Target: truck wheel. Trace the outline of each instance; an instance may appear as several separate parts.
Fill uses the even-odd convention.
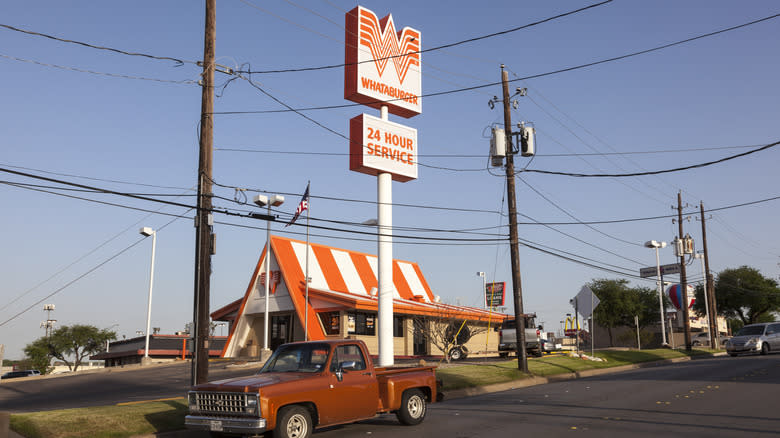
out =
[[[277,418],[277,423],[273,433],[273,438],[308,438],[311,436],[313,427],[310,412],[303,407],[294,405],[282,408],[278,413]]]
[[[451,360],[455,360],[455,361],[463,359],[464,357],[463,351],[458,347],[455,347],[450,350],[449,355]]]
[[[761,353],[759,354],[763,355],[767,355],[769,352],[770,348],[767,342],[765,342],[762,344]]]
[[[416,389],[410,389],[403,393],[400,409],[395,413],[400,422],[405,425],[416,425],[422,422],[426,414],[427,410],[426,398],[420,390]]]

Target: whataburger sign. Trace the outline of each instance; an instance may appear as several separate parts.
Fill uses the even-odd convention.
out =
[[[375,108],[387,106],[388,112],[406,118],[421,114],[420,32],[407,26],[397,33],[391,14],[380,20],[371,10],[358,6],[346,13],[345,76],[344,95],[346,99]],[[417,178],[417,133],[415,129],[364,114],[350,120],[350,170],[373,175],[384,172],[392,174],[393,180],[404,182]]]
[[[390,113],[406,118],[421,114],[421,85],[420,58],[421,36],[419,31],[406,27],[397,33],[391,14],[380,20],[371,10],[358,6],[346,14],[345,53],[345,80],[344,97],[349,100],[376,108],[387,105]]]

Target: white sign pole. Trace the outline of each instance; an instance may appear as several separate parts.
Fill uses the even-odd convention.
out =
[[[393,284],[392,265],[393,261],[392,242],[392,178],[390,173],[382,172],[377,175],[378,221],[378,318],[379,367],[386,367],[394,365],[393,344]],[[381,120],[388,121],[388,106],[381,106]]]
[[[657,263],[656,267],[657,271],[657,275],[660,313],[662,340],[662,347],[667,345],[666,333],[665,328],[665,311],[663,301],[663,279],[661,271],[660,261],[658,247],[655,248]]]

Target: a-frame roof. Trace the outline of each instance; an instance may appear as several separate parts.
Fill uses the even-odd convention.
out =
[[[346,307],[359,310],[374,311],[378,310],[377,289],[378,258],[374,255],[309,242],[308,248],[309,303],[315,298],[320,302],[332,303],[334,308]],[[506,315],[471,307],[454,306],[441,303],[433,293],[417,263],[393,259],[393,303],[394,313],[454,317],[471,320],[494,321],[503,320]],[[278,236],[271,236],[271,250],[281,273],[281,278],[288,291],[299,320],[305,320],[305,304],[307,252],[307,242]],[[264,262],[268,248],[264,248],[250,281],[239,309],[237,321],[244,313],[247,303]],[[313,339],[321,339],[326,336],[317,320],[316,312],[320,310],[309,304],[308,308],[309,336]]]

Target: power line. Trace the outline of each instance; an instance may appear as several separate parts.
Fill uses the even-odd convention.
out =
[[[99,178],[68,173],[56,172],[33,168],[12,165],[4,163],[0,163],[0,166],[16,169],[31,171],[52,175],[71,177],[88,180],[106,182],[140,186],[156,188],[167,189],[190,191],[195,191],[191,188],[172,186],[153,185],[147,183],[133,182],[118,180]]]
[[[155,202],[194,209],[196,207],[183,204],[119,192],[91,187],[96,192],[131,197],[131,198]],[[37,191],[40,191],[67,197],[95,202],[107,205],[133,209],[143,211],[150,211],[120,204],[116,204],[47,191],[35,188],[27,187],[23,184],[4,182],[0,182],[5,184]],[[506,239],[467,239],[445,238],[417,236],[396,235],[396,237],[403,239],[415,239],[439,241],[492,242],[501,241]],[[208,211],[227,215],[253,218],[278,222],[276,218],[257,213],[243,214],[238,213],[225,209],[212,208]],[[333,227],[317,226],[311,225],[311,228],[360,234],[377,235],[374,233],[338,229]],[[52,179],[35,175],[31,175],[0,168],[1,171],[19,174],[35,178],[57,181]],[[58,181],[62,184],[89,187],[78,184],[62,181]]]
[[[576,222],[562,222],[554,221],[542,222],[538,221],[526,222],[519,222],[518,225],[587,225],[610,224],[646,221],[672,218],[676,217],[676,213],[664,215],[607,220],[595,220]],[[428,209],[444,211],[451,211],[494,214],[503,214],[499,211],[451,207],[445,207],[400,203],[394,203],[393,206],[412,208]],[[776,196],[757,200],[714,208],[706,209],[705,212],[711,212],[724,210],[763,203],[778,200],[780,196]],[[370,204],[377,205],[378,201],[363,200],[329,196],[313,196],[312,198],[317,199]],[[45,178],[35,175],[10,171],[0,167],[0,171],[20,174],[35,179],[45,179],[55,182],[70,185],[74,184],[66,181]],[[257,188],[251,188],[246,190],[268,193],[272,192],[284,195],[297,196],[301,193],[288,192]],[[24,168],[50,174],[65,175],[102,181],[113,181],[75,175],[51,172],[37,169]],[[111,204],[87,198],[77,198],[85,200],[144,211],[149,211],[119,204]],[[239,187],[223,184],[213,180],[215,186],[234,189]],[[83,186],[91,191],[101,192],[106,190],[88,186]],[[67,197],[76,197],[52,192],[46,192]],[[141,183],[121,182],[125,184],[146,185]],[[147,200],[155,202],[166,202],[152,198]],[[16,185],[20,183],[1,182],[10,185]],[[173,188],[177,187],[157,186],[151,187]],[[178,205],[189,208],[193,206],[187,205]],[[124,195],[120,191],[115,194]],[[22,168],[17,166],[6,166],[11,167]],[[185,188],[181,190],[190,190]]]
[[[645,151],[609,152],[575,153],[534,154],[536,158],[568,157],[589,156],[612,156],[635,155],[645,155],[693,152],[713,151],[735,149],[743,149],[760,147],[762,145],[742,145],[738,146],[718,146],[694,148],[672,149],[664,149]],[[259,149],[228,147],[217,147],[214,151],[245,153],[259,153],[285,155],[336,156],[340,157],[347,156],[353,155],[347,152],[326,152],[304,151],[294,151],[275,149]],[[433,158],[482,158],[485,154],[418,154],[418,157]]]
[[[419,50],[398,55],[393,55],[376,59],[372,59],[356,63],[346,63],[312,67],[295,68],[259,71],[244,71],[238,70],[237,73],[254,74],[287,73],[322,70],[340,68],[350,65],[357,65],[363,63],[369,63],[407,56],[408,55],[418,54],[435,51],[502,35],[518,31],[571,15],[612,2],[612,0],[607,0],[601,2],[537,21],[513,28],[456,42]]]
[[[165,56],[159,56],[136,52],[130,52],[118,49],[102,46],[95,45],[79,41],[62,38],[51,35],[19,28],[4,24],[0,24],[0,27],[13,31],[46,38],[61,42],[79,45],[90,48],[107,51],[130,56],[143,57],[158,60],[167,60],[172,61],[179,65],[182,65],[186,63],[197,65],[197,61],[191,61]]]
[[[484,245],[488,244],[493,245],[507,240],[505,239],[457,239],[435,238],[425,238],[418,236],[395,236],[406,239],[423,239],[428,241],[417,242],[398,241],[399,244],[434,245]],[[558,254],[551,251],[545,250],[537,246],[538,244],[522,239],[525,246],[535,250],[593,268],[633,278],[639,278],[638,276],[588,263]],[[375,236],[377,233],[357,232],[349,230],[344,230],[331,227],[327,227],[313,226],[312,228],[355,234],[365,234]],[[763,200],[750,202],[741,204],[734,206],[724,207],[708,210],[709,211],[722,210],[728,208],[734,208],[740,206],[756,204],[760,202],[765,202],[780,199],[780,196],[771,198]],[[342,238],[336,236],[322,235],[315,235],[322,237],[353,240],[375,241],[374,239]],[[224,222],[216,222],[221,224],[239,227],[257,229],[262,229],[259,227],[255,227]],[[152,213],[178,217],[186,217],[187,216],[175,215],[155,211]],[[556,250],[587,260],[594,260],[585,257],[572,254],[561,250]],[[127,206],[117,205],[121,207],[130,208],[143,211],[150,211]],[[72,196],[52,192],[48,192],[56,195],[60,195],[68,197],[77,198]],[[87,198],[78,198],[84,200],[103,203],[104,202],[92,200]],[[302,233],[284,231],[284,233],[295,234],[301,235]],[[232,214],[237,216],[248,217],[244,215]],[[223,211],[214,211],[218,213],[227,213]],[[606,264],[608,266],[618,267],[618,266]],[[91,270],[87,273],[94,271],[97,267]],[[38,189],[30,189],[32,190],[43,191]],[[108,262],[107,261],[98,266],[98,267]],[[51,296],[51,295],[44,298],[44,300]],[[620,269],[627,269],[625,268],[617,267]],[[56,293],[64,288],[60,288]],[[270,220],[276,221],[274,218]],[[297,225],[304,226],[299,224],[293,224]],[[537,224],[545,225],[540,223]]]
[[[593,62],[578,65],[518,78],[509,81],[510,83],[539,78],[572,71],[629,58],[661,50],[675,46],[753,25],[779,17],[779,13],[739,25],[704,34],[651,48]],[[211,114],[233,115],[242,114],[262,114],[269,113],[323,110],[353,107],[363,105],[356,103],[347,104],[300,108],[285,110],[234,111],[215,112]],[[500,85],[501,81],[472,86],[419,95],[418,98],[439,96],[475,90]],[[390,103],[404,99],[376,100],[380,103]],[[344,65],[337,65],[324,68],[336,68]],[[264,72],[251,72],[255,74]],[[287,70],[279,70],[282,72]]]
[[[71,71],[96,75],[118,78],[138,80],[158,82],[163,83],[186,84],[196,84],[199,82],[195,80],[170,80],[144,77],[121,74],[109,73],[60,65],[47,63],[1,54],[0,57],[12,60],[48,67]]]
[[[652,175],[675,172],[705,167],[745,156],[771,148],[780,144],[780,140],[766,145],[759,148],[717,160],[693,165],[664,170],[641,172],[618,174],[590,174],[574,173],[534,169],[524,169],[523,172],[529,172],[553,175],[577,177],[608,177],[612,178],[619,177],[628,177]]]
[[[597,229],[591,225],[585,224],[572,214],[550,199],[540,191],[519,176],[515,177],[522,182],[530,189],[554,207],[579,223],[600,234],[617,241],[631,245],[636,246],[643,246],[643,245],[616,237]]]
[[[0,323],[0,327],[15,319],[33,308],[42,302],[48,299],[62,291],[98,269],[144,241],[145,237],[140,239],[116,253],[107,259],[85,272],[58,289],[34,303],[8,319]],[[178,219],[178,216],[164,225],[158,228],[158,232],[166,227]]]

